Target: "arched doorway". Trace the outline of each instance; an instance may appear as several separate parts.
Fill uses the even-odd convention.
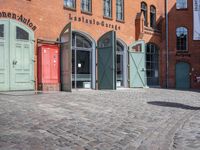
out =
[[[180,62],[176,64],[176,88],[179,89],[189,89],[190,87],[190,74],[189,76],[190,72],[190,65],[188,63],[182,62]]]
[[[94,66],[95,64],[94,45],[93,41],[81,33],[77,32],[72,32],[72,88],[95,88],[95,71]]]
[[[5,19],[1,20],[0,21],[0,91],[17,90],[34,90],[34,45],[33,41],[34,39],[34,35],[33,31],[28,28],[20,23],[17,22],[13,20],[8,20],[10,19],[4,20]]]
[[[117,55],[116,60],[116,71],[117,73],[116,78],[116,82],[117,88],[123,87],[127,87],[127,56],[126,45],[122,41],[118,39],[117,41],[117,45],[116,54]]]
[[[147,85],[150,86],[159,86],[159,50],[157,46],[158,45],[156,45],[152,43],[148,43],[146,46],[146,69],[147,81]]]

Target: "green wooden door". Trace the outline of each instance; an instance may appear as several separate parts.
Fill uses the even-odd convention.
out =
[[[134,43],[129,47],[129,84],[131,88],[142,88],[147,86],[146,76],[146,72],[145,55],[145,45],[144,41],[138,41]]]
[[[4,20],[1,20],[0,23],[0,91],[5,91],[9,90],[9,22]]]
[[[190,65],[188,63],[182,62],[180,62],[176,64],[176,88],[179,89],[189,89],[190,87],[190,74],[189,76],[190,72]]]
[[[106,33],[98,40],[98,89],[108,89],[115,90],[116,88],[116,35],[115,31],[111,31]]]
[[[6,84],[6,88],[2,87],[1,85],[0,90],[30,90],[34,90],[34,71],[33,73],[34,67],[34,45],[33,41],[34,39],[33,32],[31,31],[26,27],[12,20],[6,20],[6,27],[5,29],[9,32],[5,32],[6,42],[5,40],[6,45],[8,43],[9,47],[5,50],[8,52],[4,53],[6,59],[7,60],[3,61],[7,65],[6,72],[7,78],[5,79],[4,80]],[[2,22],[1,20],[0,23]]]
[[[61,79],[61,90],[63,91],[70,92],[72,89],[72,56],[72,36],[71,23],[67,24],[69,25],[66,25],[62,32],[61,31],[60,38],[61,46],[60,57],[61,67],[60,65]]]

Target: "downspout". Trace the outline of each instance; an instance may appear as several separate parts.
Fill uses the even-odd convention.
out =
[[[169,50],[168,45],[169,47],[168,42],[168,29],[169,31],[168,26],[168,0],[165,0],[165,11],[166,25],[166,46],[165,44],[166,48],[166,88],[170,87],[169,86]]]

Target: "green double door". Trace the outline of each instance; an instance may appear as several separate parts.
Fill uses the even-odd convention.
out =
[[[145,50],[145,45],[144,41],[138,41],[134,43],[129,47],[129,82],[130,88],[143,88],[147,86],[146,71],[146,66],[145,61],[146,63]]]
[[[34,44],[33,42],[34,36],[33,32],[23,25],[20,24],[15,21],[11,20],[0,20],[0,91],[21,90],[34,90]]]

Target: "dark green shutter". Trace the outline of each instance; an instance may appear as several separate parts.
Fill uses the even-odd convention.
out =
[[[115,90],[116,88],[116,35],[115,31],[111,31],[106,33],[98,40],[98,89],[106,89]]]
[[[60,64],[61,82],[61,90],[64,91],[70,92],[72,88],[72,82],[71,78],[72,72],[71,73],[72,69],[71,70],[72,66],[72,36],[71,23],[69,23],[63,30],[60,35],[61,48],[60,51]]]

